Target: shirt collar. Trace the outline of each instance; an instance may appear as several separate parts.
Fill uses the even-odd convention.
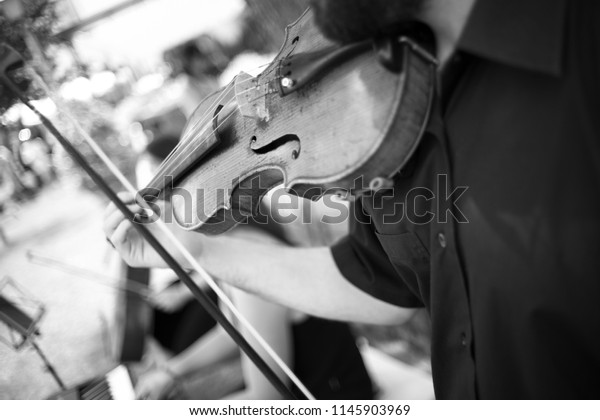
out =
[[[477,0],[472,11],[458,44],[458,49],[494,61],[528,70],[536,71],[556,76],[561,75],[566,0]]]

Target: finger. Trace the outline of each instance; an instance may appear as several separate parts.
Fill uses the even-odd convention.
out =
[[[135,202],[135,195],[127,191],[123,191],[118,193],[117,194],[118,198],[124,203],[126,204],[130,204]]]
[[[116,210],[116,206],[112,201],[110,202],[109,202],[105,209],[103,214],[103,218],[105,218],[109,215]]]
[[[136,399],[147,399],[148,393],[148,389],[147,391],[146,386],[142,385],[135,388],[135,395]]]
[[[154,300],[150,300],[151,305],[157,309],[162,310],[160,311],[168,313],[172,312],[169,307],[169,306],[164,300],[160,299],[152,299]]]
[[[164,304],[162,304],[159,309],[163,312],[166,313],[173,313],[175,309],[172,305]]]
[[[110,237],[115,228],[120,224],[122,220],[125,220],[125,217],[121,211],[115,208],[112,213],[107,215],[104,219],[104,231],[106,236]],[[133,204],[127,206],[130,211],[135,214],[139,214],[142,210],[137,204]]]
[[[118,210],[115,210],[113,213],[104,218],[103,223],[103,230],[107,238],[110,238],[118,225],[124,220],[126,220],[124,215]]]
[[[143,384],[138,388],[135,389],[135,395],[137,399],[148,400],[157,400],[160,396],[160,389],[156,390],[157,386],[151,382],[148,382]]]
[[[133,196],[131,193],[127,192],[119,192],[118,194],[117,192],[117,197],[125,204],[130,204],[134,202]],[[116,205],[111,201],[107,206],[104,211],[104,215],[102,216],[106,217],[117,209]]]
[[[133,227],[131,222],[129,220],[123,219],[114,230],[112,234],[109,237],[110,242],[116,247],[120,249],[124,247],[128,241],[128,235]]]
[[[136,398],[140,400],[145,400],[154,399],[151,397],[152,391],[149,389],[145,389],[138,395],[136,395]]]
[[[156,308],[160,308],[161,303],[159,298],[155,295],[150,295],[148,298],[148,302],[149,304]]]

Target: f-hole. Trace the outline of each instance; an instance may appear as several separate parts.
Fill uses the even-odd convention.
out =
[[[255,153],[260,154],[266,154],[286,144],[291,142],[296,143],[291,157],[295,159],[299,156],[300,152],[300,140],[298,136],[294,134],[286,134],[272,141],[267,144],[260,146],[256,146],[257,142],[255,136],[251,140],[251,148]]]
[[[223,107],[224,106],[220,104],[216,107],[212,120],[212,128],[214,135],[218,142],[220,142],[220,140],[218,130],[219,126],[218,119],[219,114]]]

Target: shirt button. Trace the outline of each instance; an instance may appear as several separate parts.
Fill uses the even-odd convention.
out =
[[[446,248],[447,242],[446,243],[446,238],[444,234],[440,232],[439,234],[438,232],[438,241],[440,245],[442,248]]]
[[[461,333],[460,338],[460,340],[461,346],[466,347],[467,345],[467,338],[465,333]]]
[[[330,388],[332,391],[338,391],[341,389],[341,385],[339,380],[337,377],[333,377],[331,378],[328,380]]]

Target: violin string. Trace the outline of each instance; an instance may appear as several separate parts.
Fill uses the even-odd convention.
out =
[[[205,115],[200,118],[200,119],[188,130],[192,132],[200,125],[204,125],[207,121],[207,119],[212,118],[210,112],[214,110],[217,103],[221,101],[224,96],[226,92],[225,86],[222,91],[223,96],[219,95],[217,97],[206,110]],[[269,65],[273,63],[267,63],[253,69],[247,70],[248,77],[240,81],[242,83],[255,78],[268,76],[272,72],[276,70],[279,66],[272,66],[272,68],[257,75],[253,76],[249,73]],[[268,82],[263,84],[255,86],[249,89],[236,93],[236,95],[242,94],[248,92],[252,90],[261,88],[269,84]],[[273,80],[277,80],[282,77],[278,76]],[[229,105],[233,100],[232,100],[223,106]],[[235,78],[240,77],[239,73]],[[276,61],[278,62],[282,61],[282,59]]]
[[[185,136],[176,147],[163,161],[156,171],[156,177],[162,176],[173,159],[175,155],[180,155],[185,152],[189,152],[188,148],[193,144],[190,142],[186,143],[187,139],[198,136],[204,132],[211,122],[207,120],[214,118],[210,115],[210,111],[214,111],[215,107],[227,94],[227,90],[224,88],[207,109],[203,117],[196,122]],[[235,99],[235,98],[228,101],[223,107],[230,105]],[[254,87],[241,92],[239,93],[245,93],[256,88]],[[196,131],[196,128],[200,125],[202,125],[200,131]],[[198,149],[194,149],[190,151],[192,153]],[[253,77],[250,77],[243,81],[249,80]]]
[[[213,109],[222,99],[226,93],[225,86],[220,93],[216,97],[210,105],[208,106],[204,116],[203,116],[193,124],[189,131],[194,131],[197,126],[206,122],[207,118],[210,118],[209,110]],[[183,144],[180,140],[180,142],[168,155],[163,161],[163,163],[170,159],[174,154],[178,153],[179,149]],[[258,66],[254,69],[248,71],[254,71],[262,68],[269,65],[271,63],[265,63],[265,64]],[[252,79],[254,76],[249,75],[243,82]],[[160,165],[158,170],[162,170]]]
[[[273,93],[274,92],[267,92],[259,96],[257,96],[251,99],[249,102],[253,102],[257,100],[261,99]]]
[[[192,154],[200,148],[202,147],[202,144],[193,144],[197,142],[189,141],[188,143],[180,147],[175,154],[170,154],[161,164],[157,170],[153,179],[159,178],[165,175],[165,172],[169,172],[170,169],[174,169],[172,161],[174,160],[176,155],[180,156],[185,153]],[[211,122],[208,122],[192,135],[187,133],[186,138],[201,136],[206,130],[212,126]],[[219,122],[217,126],[213,128],[210,134],[215,134],[221,126],[222,127],[234,114],[230,114]],[[254,87],[235,94],[236,96],[256,89],[256,87]],[[236,101],[235,97],[223,105],[224,108],[228,106]],[[262,98],[273,92],[269,92],[264,95],[261,95]]]
[[[204,115],[188,130],[193,131],[200,125],[204,125],[210,117],[210,111],[215,109],[215,105],[218,104],[225,95],[226,92],[224,88],[223,90],[213,101],[207,108]],[[159,166],[156,173],[159,174],[165,170],[165,165],[177,154],[181,154],[187,146],[183,138],[179,143],[167,156]],[[266,76],[277,69],[277,66],[273,66],[270,70],[263,72],[256,76],[249,75],[243,82],[261,76]],[[253,69],[247,70],[247,72],[253,72],[264,67],[268,66],[273,63],[266,63]],[[250,89],[238,93],[237,95],[262,87],[269,83],[264,83],[266,84],[256,86]],[[234,100],[230,100],[225,106],[229,105]],[[193,136],[190,134],[186,134],[186,138]],[[276,76],[276,80],[282,77]],[[194,133],[194,137],[200,133]],[[280,59],[276,61],[279,62],[284,59]],[[201,132],[205,129],[203,128]]]
[[[215,105],[227,95],[225,87],[219,96],[215,99],[207,109],[204,116],[199,119],[185,135],[185,137],[167,157],[163,161],[157,170],[154,179],[164,175],[165,172],[172,168],[168,168],[175,155],[181,155],[185,152],[193,153],[203,145],[199,144],[195,148],[192,142],[185,144],[186,140],[192,137],[196,137],[204,132],[211,124],[206,120],[214,118],[210,114],[215,109]],[[227,107],[235,101],[239,95],[267,86],[269,82],[263,84],[257,85],[234,94],[234,98],[223,104],[223,108]],[[269,91],[264,94],[252,100],[253,101],[268,96],[274,92]],[[267,75],[278,67],[274,66],[267,72],[262,72],[262,76]],[[241,81],[241,83],[259,76],[251,76]],[[210,134],[214,134],[222,124],[219,124]],[[195,130],[202,124],[203,124],[199,131]],[[221,122],[225,122],[231,115],[230,115]],[[276,80],[282,78],[277,75]],[[193,149],[189,150],[190,146]]]
[[[190,147],[193,146],[193,142],[187,140],[193,137],[196,137],[204,132],[211,122],[206,120],[214,118],[209,116],[209,112],[207,111],[201,120],[203,125],[199,131],[195,131],[200,123],[196,122],[190,132],[186,133],[174,150],[166,157],[158,168],[155,177],[161,176],[168,168],[175,156],[180,156],[186,152],[193,152],[198,149],[194,148],[190,151]],[[208,109],[209,110],[214,110],[214,105],[218,103],[221,99],[225,97],[225,91],[224,91],[221,98],[218,97]],[[232,99],[223,106],[227,106],[233,102]]]
[[[177,249],[186,261],[211,288],[217,295],[220,300],[231,312],[246,330],[271,358],[274,362],[309,401],[315,399],[312,394],[294,373],[238,309],[216,283],[212,277],[198,262],[170,230],[162,219],[158,218],[154,221],[157,227]],[[150,205],[144,200],[133,186],[93,139],[77,122],[73,116],[64,107],[62,112],[109,170],[121,183],[124,188],[134,197],[137,204],[147,211],[152,212]],[[59,106],[62,102],[51,91],[42,79],[34,70],[27,66],[30,75],[53,101]]]
[[[205,131],[210,124],[206,121],[213,118],[210,114],[215,108],[215,106],[223,97],[216,99],[206,111],[204,116],[195,123],[190,131],[194,131],[199,125],[204,124],[199,131],[192,134],[186,134],[186,138],[197,136]],[[258,84],[250,88],[234,93],[234,98],[233,98],[223,105],[223,109],[236,100],[239,95],[268,86],[270,82],[267,82],[262,84]],[[254,78],[263,77],[268,75],[277,69],[279,67],[274,65],[271,69],[256,76],[251,76],[241,81],[242,83]],[[266,93],[256,98],[252,99],[252,101],[262,98],[274,93],[273,91],[267,91]],[[282,78],[282,76],[277,76],[271,80],[278,80]],[[257,67],[257,69],[272,64],[267,62],[267,64]],[[221,125],[218,125],[211,134],[214,134]],[[277,60],[277,63],[283,61],[283,59]],[[192,149],[192,153],[198,149]],[[225,93],[225,88],[222,92]],[[197,146],[201,148],[201,145]],[[184,150],[185,146],[183,146]]]
[[[163,161],[163,163],[158,167],[158,172],[160,172],[164,163],[168,161],[171,157],[177,153],[179,153],[179,149],[184,145],[184,142],[180,140],[179,144],[169,154]],[[226,93],[226,91],[224,88],[216,97],[211,104],[207,108],[207,110],[213,109],[216,104],[224,97]],[[200,124],[204,124],[209,116],[208,110],[206,111],[204,116],[198,121],[194,123],[190,130],[194,130]]]
[[[231,83],[223,87],[219,93],[212,102],[207,108],[203,116],[197,121],[188,129],[189,132],[193,132],[199,126],[203,125],[208,122],[208,120],[213,118],[210,113],[210,112],[215,110],[216,105],[217,105],[221,102],[223,98],[225,98],[228,92],[228,88]],[[254,77],[247,77],[247,78],[241,82],[244,82],[251,79]]]
[[[208,108],[207,106],[207,111],[204,116],[191,127],[188,131],[193,131],[197,126],[205,123],[207,118],[211,118],[209,110],[214,110],[215,105],[223,98],[218,96]],[[250,70],[246,70],[247,78],[241,81],[242,83],[254,78],[258,78],[260,76],[265,76],[269,74],[276,68],[276,66],[272,69],[255,76],[252,76],[250,73],[260,69],[267,66],[272,63],[266,63]],[[224,95],[226,91],[225,89],[226,85],[222,91]],[[233,80],[238,77],[240,77],[239,73]],[[257,87],[263,87],[258,85],[257,85]]]
[[[248,77],[240,82],[242,83],[247,81],[251,79],[258,79],[259,77],[263,77],[267,76],[271,73],[277,69],[277,66],[272,66],[272,68],[264,71],[258,74],[254,75],[252,74],[256,71],[263,68],[275,63],[275,60],[267,63],[266,63],[251,69],[245,69],[244,72]],[[216,104],[215,100],[208,109],[213,109]],[[232,79],[232,81],[240,77],[240,73]],[[269,83],[266,83],[262,85],[258,85],[254,88],[263,86]],[[281,62],[284,59],[276,60],[277,63]],[[279,80],[279,77],[275,78]]]
[[[212,119],[210,111],[214,111],[215,107],[225,96],[227,92],[226,85],[220,93],[207,108],[204,115],[195,122],[185,135],[185,136],[175,148],[163,161],[156,171],[156,175],[154,179],[163,175],[167,171],[167,167],[175,155],[180,155],[189,150],[185,150],[191,145],[183,143],[189,138],[198,136],[205,131],[208,124],[208,119]],[[248,77],[240,82],[242,83],[260,76],[267,76],[279,67],[274,64],[271,69],[267,70],[256,76],[247,73]],[[223,107],[230,105],[239,95],[268,85],[268,82],[261,85],[257,85],[243,91],[235,93],[234,98],[227,102]],[[273,62],[261,65],[246,72],[253,72],[261,68],[271,65]],[[202,126],[199,132],[196,131],[197,126]],[[259,97],[260,98],[267,96],[271,91]],[[275,79],[276,81],[282,77],[278,76]],[[283,61],[283,58],[276,61],[279,62]],[[192,149],[192,153],[198,149]]]
[[[234,93],[234,98],[233,98],[222,107],[224,107],[234,102],[235,99],[240,95],[254,90],[258,90],[264,87],[269,85],[270,82],[266,82],[261,84],[257,84],[250,88]],[[219,101],[217,99],[207,110],[205,116],[202,117],[202,124],[199,120],[192,128],[191,132],[200,125],[205,123],[207,119],[212,118],[210,112],[210,111],[214,111],[215,107],[214,105]],[[242,83],[255,78],[257,77],[249,77],[244,80],[239,81]],[[272,80],[277,80],[282,77],[278,76]]]

